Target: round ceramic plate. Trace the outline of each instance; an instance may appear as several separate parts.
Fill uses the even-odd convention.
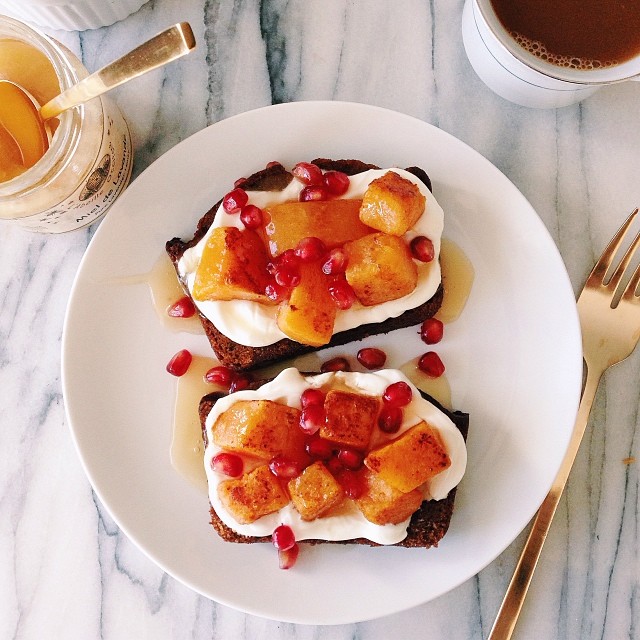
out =
[[[530,520],[548,490],[565,451],[577,409],[582,371],[580,333],[572,288],[557,249],[538,216],[513,184],[484,158],[457,139],[420,120],[372,106],[332,102],[302,102],[266,107],[221,121],[183,141],[148,168],[119,199],[96,232],[79,269],[68,308],[63,339],[63,386],[69,424],[80,456],[96,493],[124,532],[164,570],[199,593],[240,610],[278,620],[314,624],[348,623],[387,615],[429,601],[471,578],[506,548]],[[305,546],[293,570],[279,571],[275,551],[270,544],[241,545],[222,542],[210,526],[207,497],[172,469],[169,458],[175,380],[164,368],[172,354],[185,347],[205,356],[211,354],[204,336],[168,332],[153,311],[148,288],[129,277],[150,271],[161,255],[166,239],[191,236],[199,218],[237,179],[276,159],[287,166],[316,157],[357,158],[383,167],[419,165],[427,171],[446,216],[445,236],[460,245],[475,267],[475,283],[463,315],[446,329],[445,339],[438,345],[453,392],[453,406],[471,414],[468,470],[460,486],[450,529],[438,547],[430,550],[339,545]],[[366,342],[387,349],[390,366],[399,366],[425,350],[414,329],[404,329]],[[361,343],[325,353],[355,353]]]

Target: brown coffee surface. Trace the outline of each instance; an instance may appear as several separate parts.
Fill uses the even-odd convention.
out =
[[[640,54],[640,0],[490,0],[495,12],[504,27],[524,49],[544,60],[560,66],[582,69],[602,68],[619,64]]]

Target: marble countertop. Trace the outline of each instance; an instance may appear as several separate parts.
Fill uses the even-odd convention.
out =
[[[188,58],[112,92],[131,128],[135,152],[134,178],[172,146],[213,122],[267,104],[304,100],[346,100],[377,105],[415,116],[456,136],[481,153],[510,178],[536,209],[558,246],[577,294],[597,255],[629,211],[640,203],[640,128],[638,124],[639,84],[629,83],[606,88],[581,104],[557,110],[538,111],[515,106],[492,94],[475,75],[465,56],[459,27],[464,0],[442,2],[358,0],[233,2],[152,0],[121,23],[92,31],[51,33],[81,56],[86,67],[93,71],[175,21],[190,21],[199,46]],[[125,537],[92,490],[76,454],[65,419],[60,370],[60,348],[64,313],[75,273],[96,226],[59,236],[32,235],[7,222],[0,224],[0,382],[0,638],[127,639],[131,638],[318,639],[415,639],[480,640],[489,632],[524,540],[524,533],[488,567],[453,591],[429,603],[389,617],[357,624],[320,627],[289,624],[254,617],[208,600],[165,574]],[[640,638],[640,560],[638,463],[624,464],[623,459],[638,456],[639,351],[605,375],[586,435],[543,553],[515,637],[521,639],[615,640]]]

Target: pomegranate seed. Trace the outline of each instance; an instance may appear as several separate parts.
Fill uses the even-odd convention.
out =
[[[247,181],[247,178],[245,177],[240,177],[234,181],[234,188],[238,188],[239,187]]]
[[[300,264],[300,258],[296,254],[294,249],[289,249],[279,254],[276,259],[278,267],[279,265],[294,267],[298,268]]]
[[[347,359],[343,357],[336,357],[329,360],[322,364],[320,369],[322,373],[334,371],[351,371],[350,365]]]
[[[232,381],[229,390],[230,393],[246,389],[248,388],[253,379],[251,375],[247,373],[237,374]]]
[[[286,551],[292,548],[296,543],[294,532],[288,525],[283,524],[275,528],[272,535],[272,542],[276,549],[283,551]]]
[[[326,417],[324,407],[321,405],[311,405],[304,408],[301,413],[300,420],[300,427],[306,434],[315,434],[325,423]]]
[[[329,193],[334,196],[341,196],[348,190],[350,182],[349,176],[343,172],[337,171],[328,171],[323,176],[323,184]]]
[[[441,376],[445,372],[445,367],[442,361],[436,352],[430,351],[421,356],[418,362],[418,369],[430,377],[436,378]]]
[[[327,468],[334,476],[338,476],[346,470],[341,461],[335,456],[324,462]]]
[[[280,286],[288,288],[297,286],[300,282],[301,279],[299,269],[292,265],[282,264],[277,266],[274,275],[275,282]]]
[[[378,417],[378,428],[385,433],[392,434],[397,432],[402,424],[403,412],[401,408],[387,405],[384,405],[381,410]]]
[[[237,376],[235,372],[228,367],[220,365],[212,368],[207,371],[204,376],[204,380],[209,383],[216,384],[228,388]]]
[[[364,457],[362,453],[351,449],[342,449],[338,451],[337,458],[338,460],[346,469],[355,470],[359,469],[363,464]]]
[[[319,238],[311,236],[303,238],[298,244],[295,250],[295,254],[299,257],[300,261],[306,263],[313,262],[321,258],[326,252],[326,246]]]
[[[417,236],[410,242],[410,249],[413,257],[422,262],[429,262],[433,260],[435,256],[435,250],[432,241],[424,236]]]
[[[304,162],[300,162],[296,164],[292,170],[292,174],[300,181],[307,185],[320,185],[323,181],[323,176],[322,171],[318,166],[311,163]]]
[[[275,280],[265,286],[265,295],[271,300],[275,302],[279,302],[283,300],[287,297],[288,292],[288,288],[280,286]]]
[[[239,212],[248,202],[248,195],[242,188],[235,188],[224,196],[222,204],[225,211],[230,214]]]
[[[327,440],[318,437],[307,439],[305,446],[306,452],[315,460],[329,460],[333,455],[333,444]]]
[[[299,201],[303,202],[314,201],[322,201],[327,200],[329,195],[327,191],[323,186],[317,185],[311,185],[303,188],[299,195]]]
[[[342,488],[347,496],[352,499],[356,499],[362,496],[366,489],[365,482],[361,475],[349,469],[346,469],[337,475],[337,479]]]
[[[334,302],[339,309],[344,310],[351,308],[357,299],[354,291],[350,284],[343,278],[335,278],[328,284],[328,290]]]
[[[402,381],[390,384],[384,391],[383,398],[384,403],[393,407],[401,407],[409,404],[412,398],[412,391],[408,384]]]
[[[386,363],[386,353],[380,349],[374,348],[363,348],[358,351],[356,356],[361,365],[370,370],[380,368]]]
[[[259,207],[250,204],[243,207],[240,214],[240,218],[245,227],[249,229],[255,229],[259,227],[263,224],[263,212]]]
[[[271,168],[275,166],[281,166],[281,163],[277,161],[271,161],[267,163],[266,168]]]
[[[297,461],[291,460],[282,455],[278,455],[271,459],[269,463],[269,470],[277,477],[289,479],[299,476],[302,471],[302,465]]]
[[[422,323],[420,331],[420,336],[423,342],[427,344],[435,344],[441,341],[443,334],[444,326],[442,322],[435,318],[428,318]]]
[[[168,307],[167,312],[170,317],[187,318],[194,316],[196,310],[193,301],[188,296],[184,296]]]
[[[211,463],[212,469],[217,472],[230,477],[238,477],[242,475],[243,471],[243,460],[239,455],[232,453],[224,452],[220,452],[213,457]]]
[[[184,349],[175,354],[168,363],[166,367],[167,372],[175,376],[180,377],[186,373],[192,361],[192,355],[188,350]]]
[[[322,271],[328,275],[336,275],[344,272],[347,265],[347,259],[346,255],[342,249],[336,248],[330,251],[327,258],[322,266]]]
[[[301,395],[301,403],[303,408],[313,405],[324,405],[325,394],[321,389],[307,388]]]
[[[299,547],[297,543],[289,549],[285,550],[278,550],[279,568],[283,570],[287,570],[294,566],[297,560],[299,553]]]

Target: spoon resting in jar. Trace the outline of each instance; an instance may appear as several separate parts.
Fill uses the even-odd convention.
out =
[[[0,80],[0,134],[4,135],[12,149],[18,148],[25,167],[33,166],[49,147],[52,132],[47,122],[67,110],[77,106],[143,74],[166,64],[189,53],[197,45],[189,23],[181,22],[155,36],[120,58],[85,78],[48,102],[41,107],[33,96],[19,85],[7,80]]]

